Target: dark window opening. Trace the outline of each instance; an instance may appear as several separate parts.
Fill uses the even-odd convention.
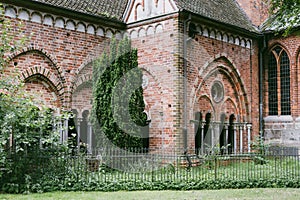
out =
[[[224,125],[226,116],[224,113],[220,115],[222,116],[220,117],[221,121],[219,129],[220,129],[220,142],[221,154],[223,155],[225,153],[225,149],[224,148],[226,145],[226,132],[225,123]]]
[[[288,55],[281,47],[277,46],[273,50],[270,55],[269,59],[268,70],[268,89],[269,115],[291,115],[290,94],[290,61]],[[280,99],[279,97],[280,94]]]
[[[199,155],[201,149],[202,141],[201,132],[202,134],[202,116],[201,112],[197,112],[195,115],[196,124],[195,125],[195,151],[196,155]]]
[[[234,139],[234,125],[235,115],[233,114],[231,115],[230,116],[229,120],[228,135],[228,153],[230,154],[234,153],[235,146],[234,141],[235,137]]]
[[[278,90],[277,81],[277,62],[275,57],[273,53],[271,53],[269,63],[269,65],[268,70],[269,68],[268,77],[269,96],[269,115],[277,115],[278,113],[278,99],[277,88]]]
[[[282,54],[280,62],[280,66],[281,92],[281,115],[289,115],[291,114],[290,101],[290,62],[287,53],[284,51]]]
[[[210,148],[212,147],[211,132],[210,126],[211,118],[211,113],[207,113],[205,117],[204,133],[203,139],[204,137],[203,146],[204,144],[204,149]]]

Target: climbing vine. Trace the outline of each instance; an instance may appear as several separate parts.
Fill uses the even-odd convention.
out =
[[[144,104],[142,84],[142,72],[138,67],[137,54],[137,50],[131,48],[130,40],[126,38],[118,42],[113,38],[110,45],[109,53],[104,52],[94,63],[93,68],[93,101],[92,120],[96,134],[98,145],[106,145],[108,140],[118,147],[123,148],[146,147],[143,144],[143,130],[146,125],[147,116],[144,112],[145,104]]]

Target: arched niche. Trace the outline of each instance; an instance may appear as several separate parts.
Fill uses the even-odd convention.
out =
[[[76,28],[75,23],[75,22],[71,20],[68,20],[66,24],[66,29],[71,30],[75,30],[75,26]]]
[[[31,21],[34,22],[38,23],[42,23],[42,17],[39,13],[35,12],[33,12],[31,16]]]
[[[28,21],[30,18],[30,16],[29,11],[25,10],[26,9],[22,9],[20,10],[19,11],[18,18],[22,20],[24,20]]]
[[[9,6],[5,8],[5,16],[13,18],[16,18],[17,17],[17,13],[16,15],[17,11],[12,7]]]

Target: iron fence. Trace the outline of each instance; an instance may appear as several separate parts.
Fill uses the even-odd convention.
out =
[[[43,181],[51,179],[53,183],[62,184],[73,184],[70,182],[79,182],[88,184],[94,182],[107,183],[123,181],[142,181],[151,182],[155,181],[170,182],[201,181],[228,180],[244,180],[277,179],[283,178],[288,179],[300,180],[300,171],[299,152],[298,148],[287,147],[287,148],[272,147],[261,151],[242,154],[232,154],[222,155],[216,154],[196,155],[188,152],[195,152],[195,150],[182,151],[177,149],[166,151],[162,149],[130,149],[126,150],[116,149],[99,149],[92,154],[88,155],[86,154],[72,155],[61,152],[51,156],[48,154],[38,154],[34,156],[12,157],[10,162],[23,162],[23,168],[13,169],[9,172],[2,169],[2,174],[1,186],[11,182],[26,182],[26,177],[30,177],[30,182],[42,184]]]

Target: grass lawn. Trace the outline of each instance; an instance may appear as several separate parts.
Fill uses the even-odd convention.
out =
[[[300,189],[241,189],[239,190],[215,190],[185,191],[140,191],[128,192],[124,191],[114,192],[59,192],[40,194],[20,195],[16,195],[0,194],[0,199],[3,200],[33,200],[37,199],[50,200],[111,200],[117,199],[132,200],[161,200],[159,199],[168,200],[199,200],[210,199],[226,200],[233,199],[254,200],[258,199],[265,200],[281,200],[285,199],[290,200],[300,200]]]

